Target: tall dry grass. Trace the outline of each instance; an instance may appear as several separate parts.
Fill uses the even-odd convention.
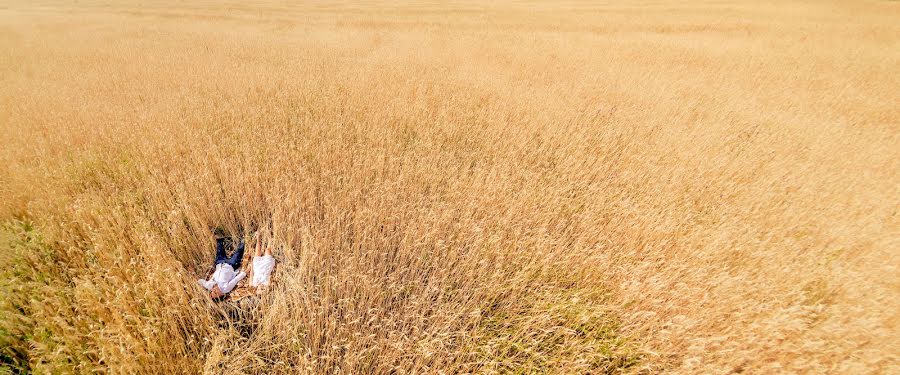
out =
[[[480,4],[327,4],[156,2],[118,4],[83,2],[6,2],[0,8],[0,217],[5,222],[0,241],[0,361],[6,370],[27,369],[40,373],[459,373],[749,372],[898,373],[898,202],[900,182],[900,33],[898,4],[887,2],[732,3],[723,2],[592,4],[588,2]],[[193,282],[212,259],[211,227],[252,228],[268,222],[280,244],[278,286],[254,308],[211,303]]]

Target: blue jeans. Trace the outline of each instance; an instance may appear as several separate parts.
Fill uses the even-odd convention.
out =
[[[245,245],[241,239],[236,250],[229,258],[226,253],[226,238],[220,238],[216,240],[216,252],[215,265],[223,263],[229,264],[236,270],[240,268],[244,253]]]

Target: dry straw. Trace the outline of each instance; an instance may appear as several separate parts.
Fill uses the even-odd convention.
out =
[[[30,368],[37,373],[508,373],[724,372],[896,373],[900,175],[898,3],[652,4],[347,5],[244,4],[227,8],[184,2],[110,5],[88,1],[72,5],[9,4],[0,8],[0,218],[5,223],[0,240],[0,365],[13,370]],[[194,281],[213,256],[212,227],[250,231],[268,222],[280,248],[277,287],[244,311],[209,301]]]

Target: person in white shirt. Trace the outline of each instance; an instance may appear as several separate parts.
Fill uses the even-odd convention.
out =
[[[215,265],[215,270],[209,280],[200,279],[198,282],[201,286],[210,291],[210,297],[215,301],[221,300],[236,287],[239,281],[246,276],[246,272],[235,272],[240,268],[244,252],[244,242],[241,240],[236,250],[231,257],[228,257],[225,250],[226,238],[217,238]]]
[[[276,266],[276,261],[272,254],[271,246],[267,246],[264,254],[263,255],[261,241],[258,237],[257,239],[255,251],[250,268],[251,281],[250,286],[256,288],[256,293],[259,294],[264,292],[271,284],[271,275]]]

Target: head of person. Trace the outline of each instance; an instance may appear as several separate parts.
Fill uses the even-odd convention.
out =
[[[214,286],[212,290],[210,292],[210,297],[214,302],[218,302],[223,300],[225,296],[225,295],[218,286]]]

